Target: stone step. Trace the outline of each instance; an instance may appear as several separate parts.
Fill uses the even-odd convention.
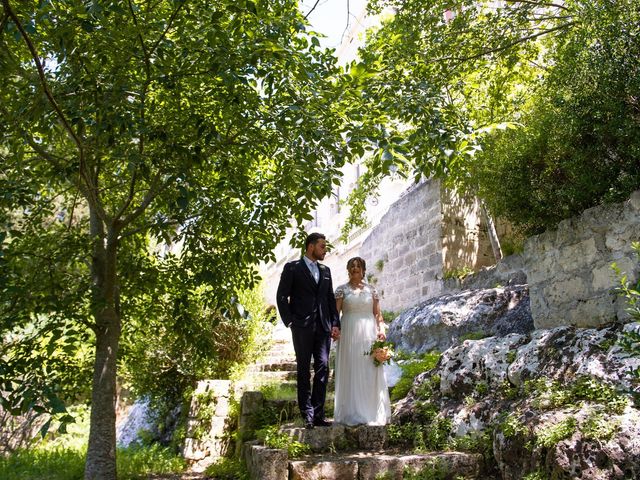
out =
[[[370,451],[381,450],[387,447],[388,443],[388,439],[387,426],[370,426],[366,425],[350,426],[333,423],[327,427],[317,427],[313,429],[306,429],[302,427],[290,425],[284,425],[280,430],[291,438],[310,446],[311,450],[316,453],[327,452],[358,450],[366,450]]]
[[[291,371],[285,371],[278,370],[274,371],[258,371],[249,373],[248,376],[260,383],[281,383],[292,380],[295,380],[297,372],[295,370]]]
[[[261,363],[257,363],[249,367],[247,370],[253,372],[258,371],[262,372],[271,371],[296,371],[297,366],[295,361],[290,361],[287,360],[283,361],[275,362],[273,361]]]
[[[298,460],[289,460],[288,480],[317,480],[321,479],[344,480],[375,480],[381,478],[403,480],[407,472],[412,472],[433,475],[419,478],[434,478],[452,480],[463,477],[465,480],[480,479],[482,456],[478,454],[471,454],[459,452],[434,452],[419,454],[376,452],[365,451],[342,454],[319,454],[306,456]]]
[[[286,450],[269,448],[254,442],[246,442],[243,447],[243,454],[251,479],[256,480],[319,480],[323,479],[340,480],[376,480],[381,478],[402,480],[406,472],[412,471],[431,474],[428,478],[452,480],[459,478],[467,480],[487,479],[481,476],[482,466],[482,455],[459,452],[434,452],[415,454],[387,450],[379,451],[360,451],[306,455],[299,459],[289,459]]]

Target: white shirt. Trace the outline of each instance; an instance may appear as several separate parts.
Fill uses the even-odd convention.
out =
[[[317,262],[315,262],[310,259],[305,255],[303,258],[313,277],[317,284],[319,281],[319,268]]]

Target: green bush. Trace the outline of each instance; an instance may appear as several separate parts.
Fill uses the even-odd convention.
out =
[[[402,370],[402,375],[399,381],[393,388],[391,392],[391,400],[396,401],[405,397],[413,385],[415,377],[419,374],[433,369],[436,365],[441,355],[439,352],[427,352],[420,358],[411,358],[398,363]]]
[[[640,10],[636,1],[608,2],[597,1],[581,3],[580,23],[565,36],[560,36],[549,50],[549,69],[518,120],[522,127],[501,132],[488,143],[480,156],[473,177],[478,183],[480,195],[494,215],[504,217],[526,234],[533,234],[554,226],[561,220],[578,214],[588,208],[604,202],[625,200],[633,190],[640,188],[640,122],[637,93],[640,89]]]

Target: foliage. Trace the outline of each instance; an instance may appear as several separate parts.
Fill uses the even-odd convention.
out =
[[[505,437],[508,438],[516,436],[527,436],[529,432],[527,428],[520,419],[521,413],[517,411],[512,411],[505,415],[501,422],[499,423],[498,427]]]
[[[593,402],[600,403],[609,414],[622,414],[629,402],[629,398],[612,386],[601,380],[587,375],[583,375],[568,383],[562,383],[544,378],[526,381],[524,387],[524,395],[530,399],[534,407],[541,409],[551,409],[573,405],[579,405],[583,402]]]
[[[549,448],[555,445],[561,441],[571,436],[576,431],[577,425],[577,420],[573,417],[568,417],[554,424],[547,425],[535,432],[535,443],[537,447]]]
[[[463,342],[467,340],[480,340],[488,337],[489,335],[488,333],[481,331],[473,331],[465,334],[460,337],[460,342]]]
[[[279,426],[273,425],[257,431],[256,433],[258,440],[262,441],[266,447],[273,448],[284,449],[288,451],[289,458],[297,458],[305,454],[310,452],[310,446],[293,439],[287,433],[279,431]]]
[[[432,461],[428,464],[418,469],[407,467],[403,470],[402,478],[408,480],[445,480],[451,477],[447,464],[437,459]]]
[[[78,480],[83,478],[85,453],[83,449],[62,448],[54,449],[39,449],[21,450],[13,453],[7,457],[0,457],[0,477],[4,480],[23,480],[27,478],[34,480]]]
[[[121,370],[121,378],[136,396],[149,396],[156,404],[163,403],[173,406],[178,403],[187,389],[195,385],[196,380],[204,378],[229,379],[240,374],[248,364],[264,353],[268,346],[265,342],[269,325],[265,320],[266,310],[264,303],[259,296],[261,290],[259,285],[253,289],[239,292],[239,299],[232,302],[233,312],[225,314],[211,309],[208,305],[211,289],[199,288],[174,305],[174,295],[168,295],[166,299],[160,298],[145,304],[144,313],[149,321],[137,326],[136,334],[123,339],[122,349],[127,358]]]
[[[399,313],[392,311],[387,310],[383,310],[382,313],[383,318],[385,323],[389,324],[398,317]]]
[[[333,77],[340,74],[332,54],[319,48],[319,41],[306,32],[305,21],[295,0],[225,0],[189,2],[162,0],[151,5],[138,2],[16,2],[4,0],[0,12],[0,116],[0,159],[4,167],[0,179],[0,251],[0,334],[3,350],[1,384],[3,406],[17,412],[36,409],[44,413],[63,412],[65,402],[88,395],[89,373],[93,363],[92,407],[96,410],[87,456],[88,478],[100,462],[105,478],[115,478],[114,435],[101,439],[99,432],[112,432],[117,363],[130,361],[130,374],[139,358],[150,373],[153,369],[139,345],[153,346],[159,360],[159,386],[168,387],[172,369],[181,388],[194,372],[208,369],[202,352],[220,359],[220,371],[234,363],[208,347],[223,345],[210,337],[239,332],[235,295],[258,281],[252,265],[273,257],[272,251],[292,222],[301,226],[315,206],[339,181],[341,165],[359,151],[357,137],[346,143],[352,117],[345,115],[344,90]],[[148,380],[142,389],[154,388]]]
[[[493,442],[491,429],[486,429],[482,431],[472,432],[460,437],[455,437],[450,439],[447,446],[448,449],[456,451],[461,451],[482,454],[486,464],[488,465],[494,463],[495,459],[493,453]]]
[[[464,267],[449,269],[444,271],[442,279],[446,280],[451,279],[455,279],[462,280],[467,276],[474,273],[473,269],[467,266],[462,266]]]
[[[538,470],[529,473],[523,477],[523,480],[548,480],[549,476],[545,474],[542,470]]]
[[[156,444],[146,447],[138,447],[119,450],[117,459],[118,463],[118,478],[125,480],[134,480],[147,477],[150,474],[157,474],[178,473],[184,471],[187,466],[185,460],[170,450]]]
[[[617,290],[617,294],[625,299],[627,303],[627,311],[633,321],[640,322],[640,275],[635,284],[635,285],[630,282],[627,274],[620,271],[617,265],[613,264],[612,267],[619,278],[620,285]],[[624,332],[619,341],[623,349],[631,355],[640,356],[640,331],[631,329]],[[632,248],[640,259],[640,242],[632,242]],[[640,368],[635,368],[632,372],[636,379],[640,379]],[[632,394],[637,404],[640,403],[638,392],[633,391]]]
[[[404,398],[412,387],[415,378],[418,374],[434,369],[441,355],[439,352],[427,352],[421,356],[423,357],[405,360],[398,363],[402,370],[401,378],[391,391],[391,400],[396,401]]]
[[[293,400],[297,398],[297,389],[295,386],[286,384],[285,385],[277,383],[268,383],[270,384],[261,385],[259,390],[263,393],[265,400]]]
[[[215,480],[249,480],[249,475],[243,463],[237,459],[223,457],[221,460],[209,466],[205,471],[206,475]]]
[[[364,85],[362,100],[369,103],[369,122],[380,124],[376,151],[365,158],[366,174],[348,203],[361,203],[384,176],[400,175],[416,179],[438,177],[483,199],[492,214],[508,218],[523,233],[537,232],[602,201],[620,200],[640,186],[638,100],[640,61],[637,38],[640,27],[640,8],[635,0],[569,0],[559,3],[517,1],[500,3],[469,0],[437,0],[426,2],[415,0],[377,0],[370,3],[371,12],[393,11],[369,37],[360,54],[363,63],[357,65]],[[350,225],[358,225],[359,210],[353,207]]]
[[[421,452],[440,450],[445,449],[449,442],[452,424],[449,419],[436,415],[428,422],[410,422],[402,425],[396,424],[389,425],[387,432],[390,446],[400,446],[404,448],[410,448],[416,451]]]
[[[620,420],[612,420],[608,414],[604,412],[594,411],[580,424],[580,429],[585,439],[600,441],[608,441],[616,434],[620,426]]]

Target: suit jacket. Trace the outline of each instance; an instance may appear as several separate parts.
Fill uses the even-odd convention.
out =
[[[277,304],[280,315],[284,323],[288,327],[292,325],[296,327],[311,327],[315,320],[325,332],[330,332],[333,326],[340,327],[339,315],[337,311],[330,269],[324,265],[318,264],[321,279],[316,283],[304,260],[300,260],[287,263],[284,267],[277,290]]]

